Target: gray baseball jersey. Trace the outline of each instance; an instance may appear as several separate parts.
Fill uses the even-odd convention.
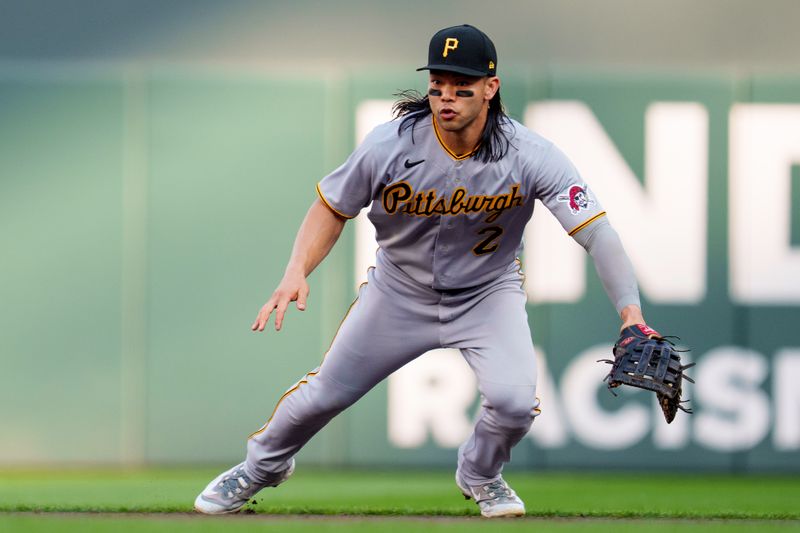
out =
[[[389,122],[374,129],[346,162],[319,183],[317,191],[325,203],[340,215],[351,218],[372,202],[369,218],[375,226],[381,253],[420,284],[442,291],[476,286],[498,277],[521,253],[523,231],[532,214],[535,199],[540,199],[556,217],[568,233],[573,234],[604,215],[601,207],[569,160],[550,142],[512,120],[513,133],[510,152],[500,162],[484,163],[467,155],[457,158],[440,140],[435,122],[432,117],[398,134],[398,121]]]
[[[428,350],[444,347],[459,349],[477,376],[483,402],[473,434],[459,449],[457,477],[472,486],[498,479],[504,463],[510,459],[511,448],[525,435],[538,411],[536,360],[525,308],[526,297],[518,260],[524,228],[531,216],[535,199],[541,199],[570,234],[602,226],[604,213],[571,163],[553,144],[511,120],[511,149],[499,162],[483,163],[467,154],[459,158],[440,139],[432,117],[399,132],[399,121],[378,126],[342,166],[321,180],[317,188],[321,199],[334,211],[347,218],[355,217],[363,207],[373,203],[368,216],[375,226],[380,247],[376,263],[336,335],[320,367],[308,373],[284,394],[269,421],[249,439],[246,469],[253,479],[262,480],[289,467],[292,456],[325,424],[395,370]]]

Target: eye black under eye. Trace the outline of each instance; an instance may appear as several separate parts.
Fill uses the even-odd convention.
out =
[[[433,96],[438,97],[442,96],[442,91],[440,90],[431,88],[430,90],[429,88],[428,94],[429,96]]]
[[[460,97],[473,97],[475,93],[471,90],[457,90],[455,94]]]

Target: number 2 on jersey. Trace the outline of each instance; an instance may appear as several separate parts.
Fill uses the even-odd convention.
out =
[[[503,232],[503,228],[498,226],[489,226],[478,231],[478,235],[486,235],[486,237],[475,246],[472,250],[474,254],[479,256],[495,252],[499,247],[499,243],[498,241]]]

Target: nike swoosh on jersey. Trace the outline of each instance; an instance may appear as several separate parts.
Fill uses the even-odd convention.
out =
[[[408,159],[406,159],[404,163],[405,168],[411,168],[424,162],[426,160],[421,160],[413,162],[412,162]]]

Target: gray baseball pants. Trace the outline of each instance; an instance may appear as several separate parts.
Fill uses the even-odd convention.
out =
[[[379,254],[378,267],[370,270],[367,283],[360,288],[358,297],[342,323],[320,367],[310,372],[282,397],[269,421],[248,439],[246,469],[253,479],[263,481],[268,473],[279,472],[287,468],[290,460],[307,441],[339,413],[351,405],[391,373],[425,352],[442,347],[459,349],[477,376],[482,405],[474,431],[458,451],[458,468],[461,479],[471,486],[493,481],[501,475],[503,464],[510,460],[511,450],[527,433],[538,410],[535,396],[537,372],[535,356],[525,308],[526,298],[518,265],[514,264],[496,280],[474,288],[457,291],[437,291],[419,284]]]

